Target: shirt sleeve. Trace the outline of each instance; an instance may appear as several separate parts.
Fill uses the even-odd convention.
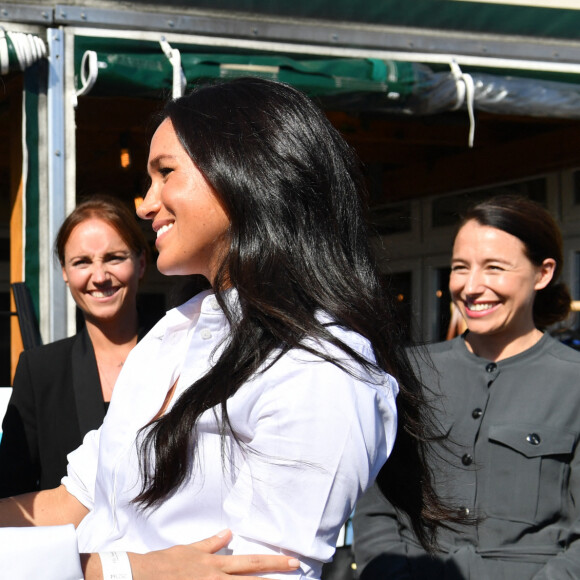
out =
[[[81,568],[74,525],[59,526],[10,528],[0,528],[0,569],[4,578],[41,578],[45,580],[80,580],[84,577]]]
[[[396,431],[395,380],[384,374],[379,385],[367,378],[352,376],[331,363],[309,360],[295,360],[289,364],[280,365],[281,372],[274,366],[261,378],[269,383],[256,399],[248,420],[255,429],[235,484],[224,505],[234,536],[230,546],[234,553],[272,552],[296,555],[303,564],[302,574],[312,569],[318,574],[321,563],[331,559],[340,528],[351,513],[357,499],[373,481],[392,448]],[[243,388],[253,388],[251,382]]]
[[[100,435],[101,429],[91,431],[85,435],[82,445],[67,456],[68,461],[67,474],[62,480],[62,484],[66,487],[68,492],[79,500],[87,509],[92,510],[94,506],[95,488],[97,473]]]

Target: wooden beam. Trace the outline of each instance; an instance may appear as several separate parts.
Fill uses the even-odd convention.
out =
[[[17,87],[11,93],[9,97],[10,117],[10,197],[11,203],[10,226],[10,283],[23,281],[23,238],[24,218],[22,162],[22,108],[23,90],[20,81]],[[17,316],[11,316],[10,342],[11,348],[11,383],[12,383],[19,356],[23,349],[22,339]],[[10,294],[10,309],[12,313],[16,311],[13,294]]]

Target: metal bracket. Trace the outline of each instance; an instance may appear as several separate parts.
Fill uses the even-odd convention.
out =
[[[8,21],[32,24],[39,24],[50,25],[53,21],[53,10],[52,6],[42,5],[2,4],[0,4],[0,21]]]

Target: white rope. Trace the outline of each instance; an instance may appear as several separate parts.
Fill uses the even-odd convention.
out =
[[[160,46],[166,57],[167,57],[173,68],[172,97],[175,99],[180,97],[184,94],[186,86],[186,78],[181,66],[181,56],[179,50],[171,48],[170,44],[166,41],[165,37],[161,37],[160,41]]]
[[[93,87],[97,80],[99,67],[97,54],[95,51],[87,50],[83,55],[80,67],[80,71],[81,87],[76,92],[76,97],[86,95]]]
[[[456,82],[457,96],[457,103],[451,110],[458,110],[465,102],[467,107],[470,122],[470,126],[468,140],[468,146],[472,149],[474,142],[475,124],[474,109],[474,102],[475,90],[473,78],[470,74],[462,72],[457,62],[453,60],[450,64],[451,71]]]
[[[20,70],[23,71],[37,61],[46,56],[46,47],[44,43],[39,37],[34,35],[16,32],[7,32],[6,35],[12,43],[17,57]]]
[[[9,73],[10,69],[10,61],[9,42],[13,46],[16,57],[19,70],[23,71],[37,61],[46,56],[46,47],[43,41],[39,37],[35,35],[17,32],[8,32],[2,27],[0,27],[0,74],[4,75]]]

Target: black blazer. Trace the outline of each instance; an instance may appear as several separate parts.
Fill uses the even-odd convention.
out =
[[[3,432],[0,448],[0,498],[36,490],[57,487],[66,472],[67,461],[66,455],[78,447],[87,432],[100,426],[105,416],[105,409],[94,351],[87,330],[83,329],[76,336],[25,351],[21,354],[15,375],[13,390],[2,426]]]

